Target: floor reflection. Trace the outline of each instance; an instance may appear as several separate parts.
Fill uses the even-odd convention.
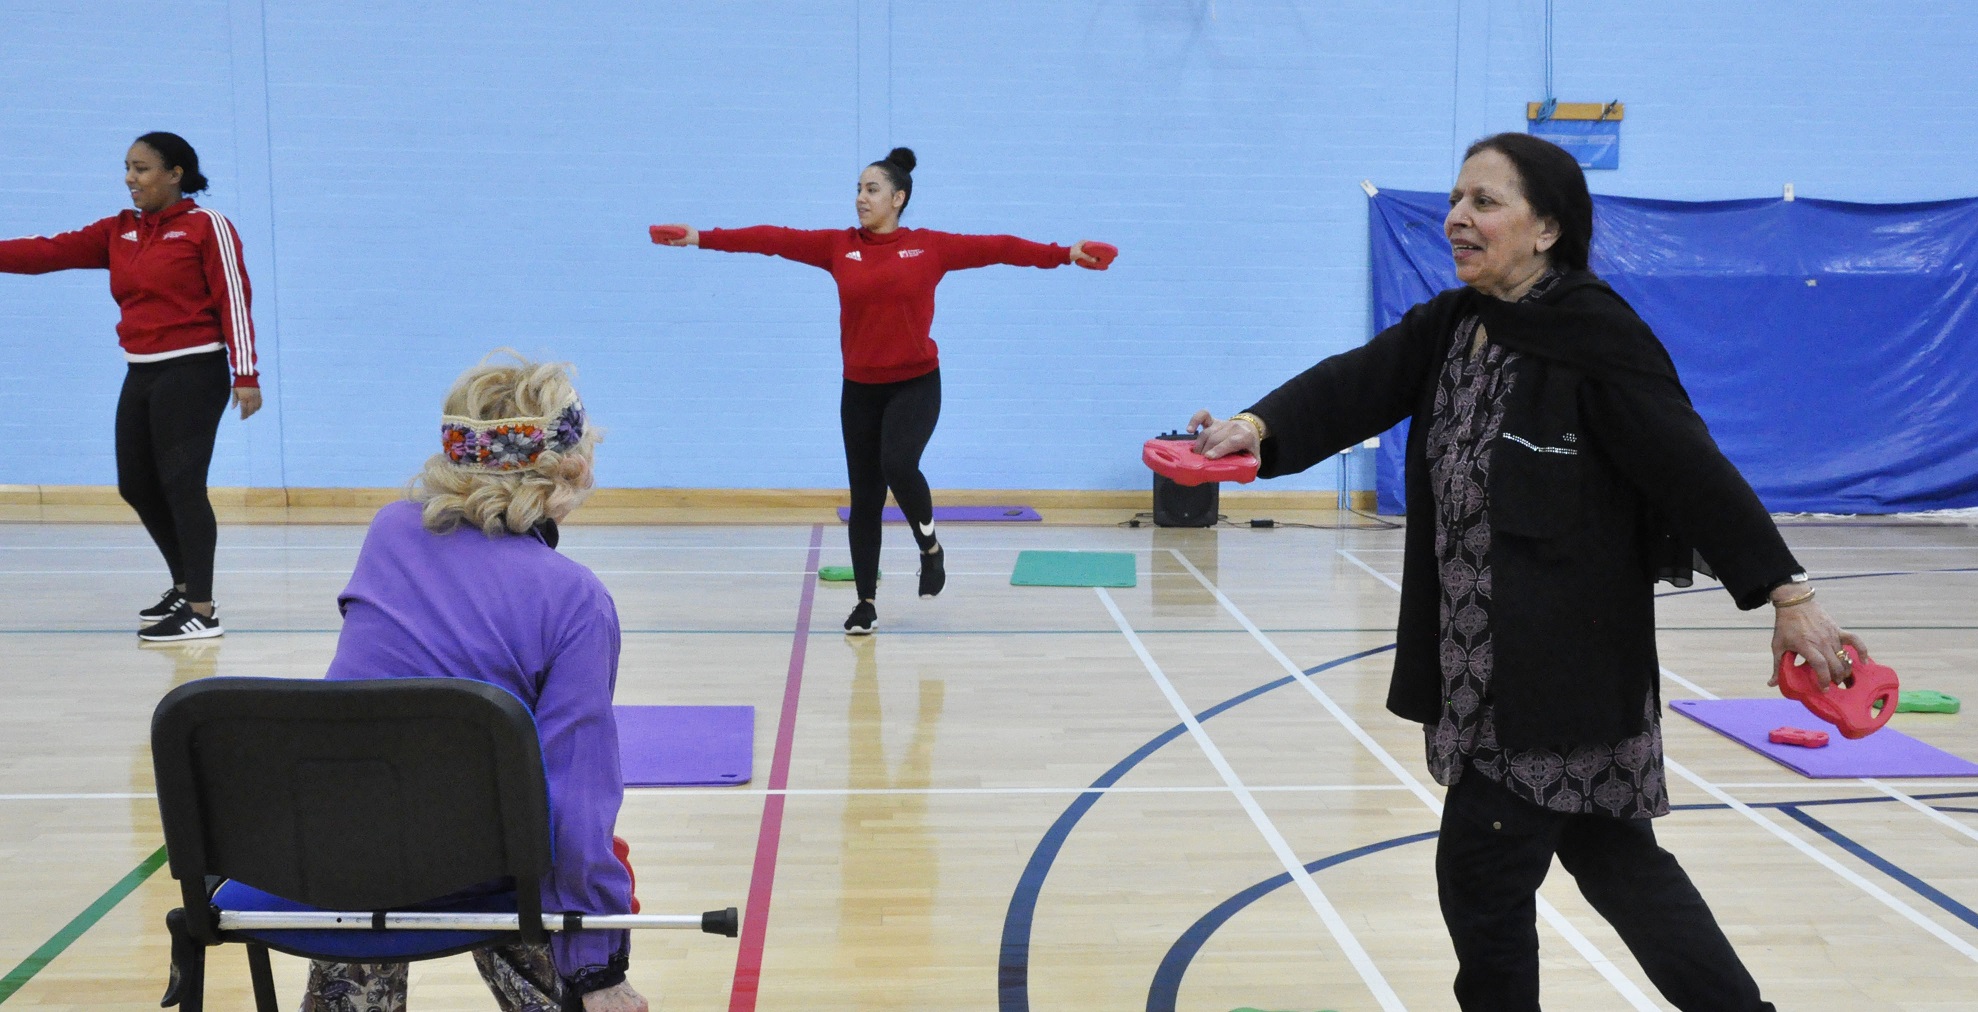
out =
[[[888,965],[896,967],[933,967],[932,913],[939,872],[934,843],[925,823],[929,794],[854,793],[847,796],[844,813],[840,942],[853,955],[851,966],[877,952],[886,952]],[[925,789],[931,785],[933,754],[946,684],[937,678],[920,680],[911,738],[903,761],[894,769],[886,759],[877,637],[850,645],[857,654],[849,708],[849,788],[870,791]],[[920,1003],[894,976],[890,993],[877,987],[862,997],[860,1007],[909,1007]]]
[[[1214,615],[1219,607],[1216,598],[1175,556],[1177,552],[1184,557],[1212,583],[1219,579],[1219,531],[1212,528],[1157,528],[1152,532],[1151,583],[1154,614],[1164,616]]]

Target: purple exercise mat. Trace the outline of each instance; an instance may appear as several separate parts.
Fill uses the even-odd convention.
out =
[[[1861,739],[1849,740],[1798,702],[1783,698],[1763,699],[1673,700],[1670,708],[1810,778],[1890,778],[1978,776],[1978,765],[1886,727]],[[1768,740],[1769,732],[1780,727],[1794,727],[1828,732],[1830,744],[1819,749],[1775,744]]]
[[[933,519],[938,524],[942,522],[958,523],[977,522],[1010,522],[1041,521],[1041,516],[1033,509],[1027,506],[935,506],[933,510]],[[883,510],[883,522],[902,523],[907,522],[899,507],[889,506]],[[849,521],[850,507],[838,507],[838,515],[841,521]]]
[[[748,783],[752,775],[754,706],[615,706],[623,782],[627,786],[730,785]]]

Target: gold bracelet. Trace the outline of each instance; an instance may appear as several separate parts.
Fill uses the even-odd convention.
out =
[[[1250,425],[1254,430],[1260,443],[1267,437],[1267,428],[1265,424],[1260,418],[1249,412],[1242,412],[1230,417],[1230,421],[1241,421]]]
[[[1787,600],[1772,602],[1775,608],[1785,608],[1802,604],[1813,599],[1816,593],[1815,589],[1809,586],[1800,594]]]

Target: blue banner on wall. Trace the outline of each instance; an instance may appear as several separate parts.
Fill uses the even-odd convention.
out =
[[[1528,133],[1555,144],[1574,156],[1583,169],[1615,170],[1619,168],[1618,156],[1621,124],[1619,120],[1573,120],[1547,119],[1528,121]]]
[[[1885,205],[1801,199],[1686,202],[1595,196],[1596,226],[1590,266],[1633,305],[1666,344],[1699,411],[1724,451],[1774,512],[1889,513],[1978,506],[1978,231],[1978,199]],[[1448,200],[1444,193],[1380,191],[1370,202],[1372,292],[1375,330],[1391,325],[1410,307],[1457,283],[1441,226]],[[1380,511],[1402,513],[1405,424],[1383,437],[1376,464]]]

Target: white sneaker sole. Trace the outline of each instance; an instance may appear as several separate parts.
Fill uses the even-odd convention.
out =
[[[218,638],[224,636],[224,627],[215,626],[197,630],[166,635],[146,635],[140,631],[139,639],[146,642],[174,642]]]

